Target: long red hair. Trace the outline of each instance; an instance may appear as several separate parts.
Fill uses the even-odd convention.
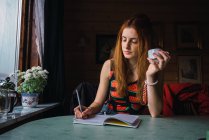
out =
[[[123,55],[122,50],[121,41],[122,43],[122,34],[124,29],[127,28],[134,28],[136,31],[138,35],[139,42],[137,64],[136,64],[138,76],[138,84],[137,82],[138,89],[140,89],[136,96],[142,96],[142,92],[144,84],[144,81],[146,77],[146,71],[148,67],[147,56],[148,49],[150,49],[152,45],[152,29],[150,21],[148,17],[144,15],[139,15],[129,19],[124,22],[119,31],[117,38],[116,45],[113,57],[114,64],[113,62],[113,68],[116,80],[118,84],[117,89],[118,94],[123,97],[125,96],[126,92],[125,91],[127,87],[128,75],[128,68],[127,63]]]

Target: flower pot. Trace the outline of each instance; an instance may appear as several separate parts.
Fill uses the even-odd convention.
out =
[[[29,108],[36,107],[38,104],[39,94],[37,93],[22,93],[21,95],[21,99],[23,108]]]

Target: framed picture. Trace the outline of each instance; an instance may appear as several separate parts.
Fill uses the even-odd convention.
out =
[[[187,48],[192,49],[196,49],[201,48],[200,44],[198,27],[194,24],[181,24],[177,25],[177,48],[180,49],[185,49]]]
[[[181,83],[185,82],[194,83],[201,83],[202,78],[201,65],[201,57],[199,56],[178,56],[179,72],[179,82]]]
[[[116,43],[116,40],[117,36],[115,35],[97,35],[96,38],[96,63],[99,64],[103,64],[105,60],[109,59],[111,54],[111,52],[114,48]]]

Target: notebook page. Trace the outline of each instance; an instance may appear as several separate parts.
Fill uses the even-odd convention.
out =
[[[139,116],[135,115],[119,114],[114,115],[113,117],[125,122],[127,122],[131,124],[133,124],[138,118],[139,120]]]
[[[96,116],[86,119],[74,119],[74,122],[72,123],[79,123],[86,124],[99,125],[103,125],[105,119],[108,118],[108,115],[94,115]]]

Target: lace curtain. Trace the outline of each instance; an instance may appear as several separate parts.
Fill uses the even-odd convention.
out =
[[[37,46],[38,56],[39,54],[40,65],[43,66],[43,62],[44,50],[44,8],[45,0],[35,0],[34,3],[34,14],[35,20],[34,18],[35,22],[35,30],[36,38],[35,42]]]

